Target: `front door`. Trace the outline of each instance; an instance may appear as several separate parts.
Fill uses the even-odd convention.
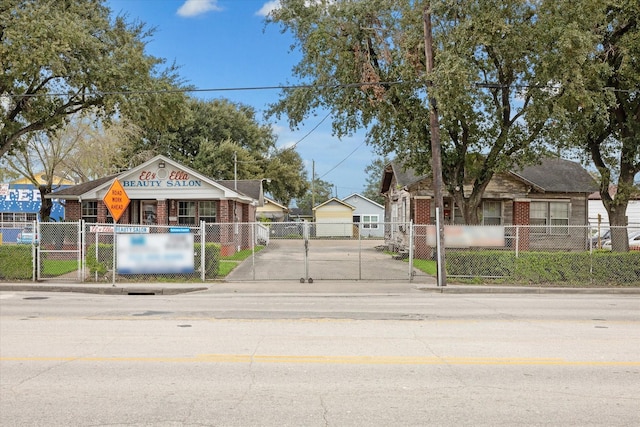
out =
[[[141,201],[141,205],[140,214],[141,214],[140,223],[146,225],[157,225],[157,201]]]

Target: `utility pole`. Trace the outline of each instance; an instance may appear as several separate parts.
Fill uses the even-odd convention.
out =
[[[234,191],[238,192],[237,191],[237,152],[234,151]]]
[[[445,256],[444,225],[444,214],[442,165],[440,136],[439,127],[439,122],[436,99],[429,89],[427,91],[427,97],[430,107],[430,126],[432,161],[432,170],[435,204],[437,217],[436,221],[438,228],[437,262],[438,282],[438,286],[446,286]],[[434,67],[433,46],[431,18],[431,5],[429,0],[423,10],[425,51],[427,79],[429,79]],[[427,80],[427,88],[433,87],[433,83]]]
[[[311,190],[311,205],[312,211],[313,213],[313,209],[315,206],[315,189],[314,185],[315,181],[315,162],[316,161],[312,160],[312,171]]]

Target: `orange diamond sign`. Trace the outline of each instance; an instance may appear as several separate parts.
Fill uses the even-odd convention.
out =
[[[114,222],[118,221],[126,209],[130,202],[130,200],[120,182],[116,179],[112,184],[103,199],[103,201],[107,207],[113,218]]]

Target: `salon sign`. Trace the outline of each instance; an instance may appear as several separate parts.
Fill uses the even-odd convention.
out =
[[[151,188],[155,189],[166,188],[187,188],[202,187],[202,180],[192,177],[189,173],[179,170],[171,170],[159,169],[155,171],[149,170],[142,170],[135,179],[121,180],[123,188]]]

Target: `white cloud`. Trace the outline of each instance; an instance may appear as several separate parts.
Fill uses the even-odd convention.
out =
[[[183,17],[192,17],[200,15],[206,13],[210,11],[218,11],[223,10],[217,4],[217,0],[186,0],[184,4],[178,9],[177,14]]]
[[[274,10],[279,8],[280,6],[280,1],[278,0],[270,0],[264,4],[258,12],[256,12],[256,15],[263,16],[267,16]]]

